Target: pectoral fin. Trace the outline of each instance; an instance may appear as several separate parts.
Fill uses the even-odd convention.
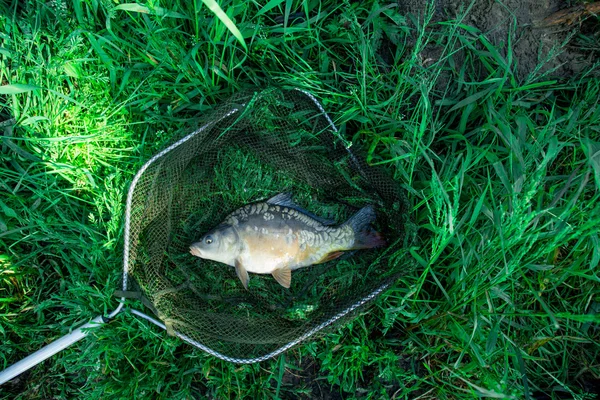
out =
[[[287,268],[282,268],[284,269],[278,269],[272,272],[273,277],[274,277],[279,284],[286,288],[289,288],[291,284],[291,269]]]
[[[239,259],[235,259],[235,267],[236,273],[243,285],[247,291],[248,287],[249,276],[247,271],[241,263]]]

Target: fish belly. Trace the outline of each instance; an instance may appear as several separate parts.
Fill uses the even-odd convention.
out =
[[[293,268],[304,256],[300,250],[297,240],[289,240],[289,233],[282,231],[267,231],[267,232],[245,235],[243,239],[244,245],[240,255],[241,262],[248,272],[263,274],[268,274],[277,269],[288,267]]]
[[[351,231],[347,232],[341,228],[319,226],[312,223],[310,225],[296,219],[285,219],[273,212],[273,217],[266,219],[259,216],[247,220],[238,226],[238,231],[243,243],[240,260],[245,269],[249,272],[263,274],[269,274],[277,269],[288,268],[293,270],[318,263],[331,252],[348,250],[352,244]]]

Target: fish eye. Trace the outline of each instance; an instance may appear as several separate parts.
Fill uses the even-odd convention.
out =
[[[213,242],[213,238],[211,236],[207,236],[204,241],[205,241],[206,244],[211,244]]]

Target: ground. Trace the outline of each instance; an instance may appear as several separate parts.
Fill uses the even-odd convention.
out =
[[[352,320],[272,360],[252,365],[237,365],[218,360],[126,312],[80,342],[0,387],[0,398],[451,398],[595,398],[600,386],[600,287],[598,278],[600,209],[600,86],[597,61],[600,43],[597,14],[581,12],[574,19],[548,25],[545,19],[564,9],[580,9],[584,3],[573,1],[434,2],[266,1],[153,1],[141,4],[104,0],[46,1],[4,2],[0,7],[0,188],[0,368],[6,367],[97,315],[109,313],[117,304],[112,292],[121,285],[123,217],[127,189],[139,167],[205,113],[244,87],[274,85],[303,88],[318,97],[346,139],[364,150],[369,164],[383,166],[407,193],[417,240],[407,253],[415,266]],[[221,14],[213,13],[217,2],[232,21],[229,29]]]

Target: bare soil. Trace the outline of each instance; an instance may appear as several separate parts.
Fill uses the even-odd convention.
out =
[[[590,66],[593,61],[598,58],[597,50],[584,49],[577,44],[576,35],[581,32],[590,35],[598,35],[598,20],[593,14],[594,4],[585,6],[580,3],[558,0],[476,0],[472,2],[457,0],[435,0],[431,26],[437,22],[455,19],[468,11],[462,20],[464,24],[478,28],[490,42],[506,55],[508,47],[507,39],[511,34],[513,58],[516,63],[516,70],[518,79],[525,79],[541,62],[545,61],[538,73],[546,73],[548,77],[568,78],[576,75]],[[404,15],[413,14],[422,22],[428,2],[420,0],[398,0],[399,10]],[[433,59],[440,53],[440,49],[427,48],[423,57]]]

